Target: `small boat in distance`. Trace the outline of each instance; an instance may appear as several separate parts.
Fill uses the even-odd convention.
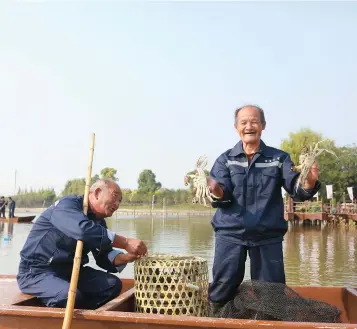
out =
[[[0,218],[0,222],[20,223],[32,223],[36,216],[34,215],[30,216],[17,216],[13,218]]]

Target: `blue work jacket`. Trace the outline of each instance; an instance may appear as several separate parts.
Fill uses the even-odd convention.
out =
[[[262,140],[260,144],[260,148],[249,164],[243,149],[242,140],[236,145],[219,156],[211,169],[210,176],[219,183],[224,192],[223,199],[215,201],[211,205],[217,209],[212,221],[212,225],[217,235],[223,238],[248,246],[253,246],[282,241],[288,226],[287,222],[284,218],[284,205],[281,188],[283,187],[293,199],[301,201],[311,199],[319,189],[321,184],[318,180],[312,190],[305,190],[300,186],[295,187],[299,173],[292,171],[293,163],[288,153],[266,145]]]
[[[87,217],[83,212],[83,196],[75,195],[70,195],[62,198],[43,212],[36,220],[20,253],[20,271],[29,269],[34,273],[38,273],[46,271],[72,271],[73,263],[77,241],[82,239],[83,243],[81,265],[86,265],[89,261],[88,253],[92,252],[98,266],[112,273],[120,272],[125,266],[121,266],[117,267],[113,265],[113,260],[118,253],[123,253],[119,250],[113,250],[112,246],[112,242],[108,233],[105,220],[96,218],[93,212],[88,208]]]

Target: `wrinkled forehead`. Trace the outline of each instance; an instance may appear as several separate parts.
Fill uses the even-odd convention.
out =
[[[117,184],[113,183],[108,183],[108,187],[109,191],[110,191],[114,194],[116,195],[120,195],[122,194],[121,190]]]
[[[253,119],[260,120],[260,113],[258,109],[254,107],[245,107],[239,111],[237,117],[238,120],[242,120]]]

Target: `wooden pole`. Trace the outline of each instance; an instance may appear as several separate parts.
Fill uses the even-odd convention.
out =
[[[77,242],[72,272],[69,290],[68,293],[68,298],[65,313],[62,329],[68,329],[70,328],[73,315],[77,287],[80,269],[83,245],[83,241],[79,240]],[[84,195],[83,206],[83,213],[87,216],[88,206],[88,202],[89,190],[91,181],[92,165],[93,160],[95,136],[94,132],[91,136],[91,140],[89,156],[89,160],[86,179]]]

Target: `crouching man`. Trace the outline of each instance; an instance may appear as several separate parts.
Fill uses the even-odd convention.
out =
[[[113,181],[105,179],[99,179],[90,189],[87,216],[83,214],[83,196],[79,195],[66,196],[59,200],[40,215],[33,226],[23,248],[20,253],[21,258],[17,278],[18,285],[22,292],[36,297],[45,305],[49,307],[66,307],[71,276],[77,240],[83,241],[83,249],[75,303],[75,308],[96,309],[119,295],[122,288],[121,280],[116,276],[107,272],[116,273],[121,272],[127,264],[147,254],[147,247],[142,241],[118,235],[107,229],[104,218],[109,217],[118,209],[122,198],[122,193],[118,185]],[[101,271],[85,265],[89,262],[88,254],[90,251],[93,255],[97,265],[108,272]],[[126,253],[112,248],[118,248],[128,251]]]

